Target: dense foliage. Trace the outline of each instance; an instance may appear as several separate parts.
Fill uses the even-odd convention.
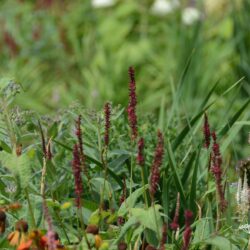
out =
[[[14,82],[1,82],[1,150],[0,154],[1,168],[1,221],[0,226],[3,236],[0,243],[2,248],[12,245],[18,249],[49,249],[200,249],[210,245],[218,249],[245,249],[248,244],[248,234],[243,230],[239,230],[238,226],[246,224],[249,204],[248,198],[248,170],[249,162],[241,162],[241,168],[237,173],[232,165],[235,161],[230,145],[236,140],[239,130],[248,123],[249,115],[246,111],[250,98],[224,123],[224,118],[219,120],[219,126],[215,127],[208,119],[216,100],[210,101],[214,87],[208,93],[198,113],[186,118],[185,126],[176,122],[179,118],[174,104],[171,113],[167,117],[163,106],[159,118],[153,115],[143,115],[137,111],[137,100],[134,70],[130,67],[129,103],[126,109],[106,103],[103,111],[99,112],[84,109],[78,104],[59,111],[56,116],[39,116],[36,112],[23,110],[12,106],[15,97],[20,91],[19,85]],[[237,83],[224,94],[229,94],[232,89],[238,88]],[[54,237],[55,231],[61,241]]]

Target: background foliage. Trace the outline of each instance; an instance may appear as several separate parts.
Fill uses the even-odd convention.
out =
[[[107,100],[112,102],[111,139],[108,155],[109,174],[105,198],[109,199],[110,207],[101,226],[102,235],[115,249],[118,241],[123,240],[132,245],[147,227],[147,240],[157,246],[155,223],[144,219],[153,217],[151,210],[144,210],[140,170],[135,165],[132,180],[130,167],[136,155],[135,145],[131,145],[125,109],[128,101],[128,85],[127,70],[129,65],[135,65],[138,99],[139,134],[145,136],[147,177],[149,177],[156,141],[157,127],[163,132],[165,140],[165,155],[155,206],[160,224],[164,221],[171,222],[175,208],[177,192],[181,193],[181,208],[180,225],[184,225],[183,211],[188,208],[195,212],[192,248],[197,249],[209,244],[221,249],[243,249],[247,245],[248,235],[238,229],[239,224],[247,222],[246,218],[242,219],[237,212],[235,197],[238,174],[235,167],[240,159],[246,158],[249,154],[248,137],[250,123],[248,110],[250,99],[249,23],[250,1],[220,1],[212,7],[205,1],[197,1],[200,18],[188,25],[183,22],[183,11],[189,6],[194,7],[193,2],[182,1],[179,7],[164,15],[160,15],[152,11],[154,0],[121,0],[109,7],[98,8],[90,1],[32,1],[2,0],[0,4],[0,59],[1,117],[0,122],[1,202],[4,207],[18,200],[23,206],[21,211],[10,213],[8,233],[13,229],[13,223],[19,218],[25,218],[32,224],[27,197],[28,192],[34,211],[34,218],[38,227],[43,227],[42,198],[40,194],[41,171],[43,164],[39,120],[47,140],[51,139],[53,158],[48,164],[48,171],[46,179],[46,198],[56,229],[59,233],[63,243],[73,243],[79,240],[75,207],[73,205],[74,194],[73,177],[71,168],[72,148],[76,140],[74,133],[74,121],[80,113],[83,118],[84,147],[91,180],[83,176],[85,189],[83,211],[85,224],[100,222],[96,212],[100,204],[99,192],[104,178],[102,157],[104,125],[102,107]],[[222,228],[214,238],[214,227],[216,223],[216,205],[215,184],[211,174],[207,170],[208,153],[203,147],[202,131],[203,115],[207,111],[212,129],[217,131],[223,157],[226,197],[230,205],[222,220]],[[122,192],[122,176],[127,176],[127,184],[130,189],[129,209],[119,205],[119,199]],[[176,240],[169,232],[168,239],[169,247],[180,247],[184,228],[181,227],[180,237]],[[126,217],[126,226],[116,227],[117,215]],[[17,157],[14,148],[21,143],[23,147],[22,157]],[[6,246],[7,242],[4,238],[0,240],[1,247]],[[72,205],[65,209],[63,204],[68,202]],[[136,230],[137,222],[141,226]]]

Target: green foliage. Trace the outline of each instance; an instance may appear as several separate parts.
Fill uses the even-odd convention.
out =
[[[1,30],[0,41],[2,49],[0,54],[1,60],[0,74],[16,79],[22,83],[25,94],[18,97],[17,103],[23,107],[30,108],[46,113],[54,108],[67,107],[74,100],[82,100],[85,106],[100,108],[105,100],[112,100],[114,104],[127,104],[127,86],[126,69],[133,64],[137,70],[139,101],[142,110],[157,110],[160,106],[160,99],[165,98],[165,107],[169,106],[174,97],[176,89],[180,89],[181,102],[186,106],[185,112],[192,113],[202,104],[202,98],[207,92],[207,87],[219,81],[219,87],[213,95],[217,96],[231,85],[235,81],[243,76],[247,76],[247,50],[249,43],[247,22],[249,1],[244,1],[242,8],[230,8],[229,3],[223,10],[223,15],[203,13],[205,18],[188,26],[182,23],[181,17],[184,5],[172,12],[163,16],[153,14],[151,9],[154,1],[143,0],[138,2],[128,0],[118,1],[112,6],[108,8],[95,8],[91,5],[91,1],[66,1],[62,4],[56,0],[49,8],[43,8],[33,1],[3,0],[0,4]],[[6,34],[10,34],[17,48],[15,54],[10,44],[6,40]],[[243,93],[249,93],[249,82],[247,77],[244,81]],[[239,66],[241,70],[237,70],[233,65]],[[226,101],[222,97],[221,105]],[[201,6],[201,12],[205,9]]]
[[[249,129],[249,84],[247,24],[249,7],[248,0],[241,5],[223,9],[224,17],[208,15],[187,27],[181,20],[182,6],[173,13],[165,16],[154,16],[151,11],[152,1],[137,2],[130,0],[119,1],[109,8],[96,9],[87,1],[65,1],[65,6],[56,1],[49,7],[42,7],[34,1],[0,1],[0,26],[3,31],[0,35],[0,73],[8,78],[0,78],[0,209],[6,211],[9,224],[0,242],[0,248],[8,248],[7,235],[13,230],[15,221],[22,218],[27,220],[31,229],[49,230],[43,212],[45,202],[48,207],[54,230],[60,235],[60,241],[70,249],[88,249],[88,242],[95,249],[96,239],[93,235],[84,233],[87,226],[94,225],[98,227],[101,241],[99,249],[117,250],[117,243],[126,242],[128,249],[136,250],[146,242],[159,249],[162,238],[162,227],[165,222],[168,226],[165,249],[182,249],[186,226],[184,212],[189,208],[194,214],[191,226],[192,231],[190,249],[247,249],[249,237],[239,226],[248,223],[247,214],[240,214],[235,197],[237,190],[235,184],[240,176],[234,167],[239,160],[250,155],[247,144]],[[218,209],[219,203],[216,183],[209,164],[212,147],[208,150],[203,147],[202,128],[204,112],[208,114],[211,130],[217,132],[223,163],[222,185],[228,205],[227,210],[221,214]],[[136,159],[138,151],[136,141],[131,141],[126,109],[127,101],[127,84],[126,69],[131,64],[135,65],[138,97],[138,134],[145,139],[145,166],[138,166]],[[75,121],[80,114],[85,170],[80,173],[83,189],[80,209],[75,206],[75,183],[72,166],[74,144],[79,142],[75,130]],[[158,128],[162,131],[164,138],[164,155],[155,197],[150,196],[150,180],[156,145]],[[105,116],[102,111],[93,111],[103,106],[104,100],[112,100],[112,106],[109,146],[104,146]],[[170,226],[175,214],[178,193],[180,194],[179,228],[176,233]],[[17,211],[9,208],[18,201],[23,207]],[[52,159],[43,152],[50,147]],[[58,113],[47,115],[56,107]],[[75,100],[82,100],[83,107]]]
[[[102,240],[102,248],[116,249],[119,242],[124,241],[132,247],[142,244],[143,239],[158,248],[162,237],[161,232],[163,223],[171,223],[175,212],[177,193],[180,193],[179,231],[176,235],[168,226],[168,239],[166,243],[166,249],[181,249],[185,226],[183,212],[187,209],[191,209],[194,214],[192,226],[193,234],[191,244],[191,249],[203,248],[209,246],[215,249],[243,249],[247,244],[247,239],[243,232],[239,233],[238,226],[246,222],[246,218],[237,214],[235,197],[236,189],[231,187],[232,183],[238,180],[234,169],[223,166],[223,184],[226,188],[226,198],[228,202],[227,211],[218,217],[218,201],[216,197],[216,185],[213,176],[208,169],[209,152],[203,148],[203,142],[201,130],[204,111],[211,113],[216,109],[217,99],[209,103],[211,96],[216,88],[212,88],[199,110],[191,116],[186,116],[183,122],[176,123],[175,128],[172,123],[182,119],[176,109],[175,102],[171,108],[172,112],[171,123],[165,115],[166,110],[163,104],[159,117],[138,114],[139,132],[145,138],[145,167],[137,166],[135,159],[137,154],[137,149],[131,139],[125,111],[120,107],[112,107],[110,135],[110,145],[105,149],[103,140],[104,132],[104,116],[102,112],[95,112],[84,109],[80,105],[75,105],[58,113],[56,117],[43,116],[11,107],[14,100],[13,90],[8,86],[13,82],[8,82],[4,89],[10,89],[7,95],[3,95],[1,100],[4,110],[0,118],[2,124],[7,124],[5,131],[2,135],[2,149],[0,153],[1,175],[0,184],[2,205],[6,207],[17,201],[23,204],[23,208],[17,212],[8,212],[8,216],[13,215],[12,222],[19,218],[26,218],[30,225],[43,228],[42,197],[41,189],[42,171],[44,164],[41,136],[41,129],[44,135],[46,147],[50,143],[52,159],[46,159],[45,190],[46,202],[51,216],[55,230],[59,233],[61,240],[65,245],[74,244],[86,249],[86,238],[82,237],[82,230],[79,226],[78,213],[82,213],[82,219],[85,225],[97,225],[100,231],[99,235]],[[249,114],[247,110],[249,103],[249,97],[236,111],[227,113],[224,118],[219,120],[217,126],[220,145],[224,164],[233,165],[243,152],[236,146],[232,145],[244,127],[248,125]],[[81,113],[84,155],[88,176],[84,172],[80,175],[83,181],[82,208],[77,212],[73,204],[75,197],[74,179],[72,173],[72,149],[77,140],[74,130],[75,118]],[[164,160],[161,168],[160,179],[154,201],[150,204],[149,190],[150,184],[150,176],[156,142],[156,136],[157,128],[153,125],[159,121],[164,131],[165,151]],[[223,95],[230,95],[231,91],[238,88],[239,84],[234,84]],[[11,191],[10,186],[14,183],[18,187],[15,192]],[[125,190],[125,201],[120,204],[120,199]],[[126,189],[122,180],[126,176]],[[15,122],[18,116],[20,123]],[[235,159],[231,156],[234,150]],[[18,148],[22,144],[22,151]],[[116,223],[122,220],[122,224]],[[1,243],[4,247],[6,242]]]
[[[3,151],[1,152],[0,153],[0,159],[2,166],[7,168],[10,172],[18,178],[20,179],[20,183],[22,188],[23,188],[27,187],[29,183],[32,176],[31,173],[30,164],[30,160],[27,154],[22,154],[21,156],[17,156],[15,153],[11,154],[10,154]]]

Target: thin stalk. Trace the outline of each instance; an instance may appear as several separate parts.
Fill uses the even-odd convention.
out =
[[[102,154],[101,160],[104,167],[104,176],[103,189],[101,193],[100,202],[100,210],[101,212],[101,207],[104,201],[104,194],[106,186],[107,172],[108,168],[107,159],[107,147],[105,147]]]
[[[9,134],[10,141],[13,149],[15,152],[16,144],[16,139],[14,130],[12,124],[8,111],[8,109],[6,105],[5,101],[2,102],[3,109],[3,113],[5,118],[5,122],[7,129],[7,130]]]
[[[145,167],[143,166],[141,166],[141,176],[143,188],[144,198],[145,203],[146,207],[147,208],[148,208],[148,204],[149,206],[147,195],[145,185],[146,185],[145,176],[145,172],[144,174]]]
[[[43,165],[42,170],[41,185],[40,192],[42,197],[45,197],[45,184],[46,168],[47,168],[46,165],[46,159],[44,155],[43,158]]]
[[[61,227],[64,234],[69,244],[70,244],[70,241],[66,231],[63,223],[61,218],[58,213],[57,210],[53,210],[55,211],[55,215],[56,215],[58,222],[59,220],[60,227]]]
[[[133,159],[132,154],[131,152],[130,161],[130,197],[132,193],[132,189],[133,175]]]
[[[154,212],[155,224],[156,224],[158,239],[160,240],[161,239],[161,235],[159,229],[159,225],[158,225],[156,212],[154,200],[152,197],[152,205]]]
[[[28,189],[26,188],[24,189],[26,197],[28,204],[30,214],[32,223],[32,227],[35,229],[36,228],[36,224],[33,210],[30,200],[29,195]]]
[[[219,206],[219,202],[220,202],[218,191],[216,190],[217,195],[216,196],[217,201],[216,204],[217,202],[216,212],[217,216],[216,217],[216,227],[215,232],[217,233],[219,231],[220,225],[220,220],[221,214]]]
[[[130,195],[132,194],[132,190],[133,176],[133,167],[134,159],[133,154],[135,146],[135,142],[133,139],[131,145],[132,147],[131,148],[133,149],[130,155]]]
[[[90,245],[89,241],[87,237],[87,234],[85,230],[85,226],[84,224],[82,212],[81,211],[82,205],[81,203],[80,208],[78,208],[78,217],[80,221],[81,229],[82,229],[84,238],[88,246],[88,249],[90,250],[92,249]]]

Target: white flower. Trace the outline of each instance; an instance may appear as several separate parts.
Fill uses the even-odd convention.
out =
[[[157,15],[165,15],[172,12],[174,10],[179,6],[179,1],[177,0],[156,0],[153,5],[151,10],[153,11],[151,12]]]
[[[246,206],[248,206],[249,202],[249,194],[248,185],[247,176],[247,172],[245,169],[244,177],[243,186],[241,194],[241,202]]]
[[[182,13],[182,20],[184,24],[189,25],[193,24],[193,23],[199,19],[200,19],[201,15],[200,11],[197,9],[193,7],[188,7],[184,9]]]
[[[240,205],[241,203],[241,199],[242,185],[242,178],[239,178],[237,190],[236,197],[237,204]]]
[[[114,5],[114,0],[92,0],[92,5],[94,8],[98,8],[109,7],[113,5]]]

